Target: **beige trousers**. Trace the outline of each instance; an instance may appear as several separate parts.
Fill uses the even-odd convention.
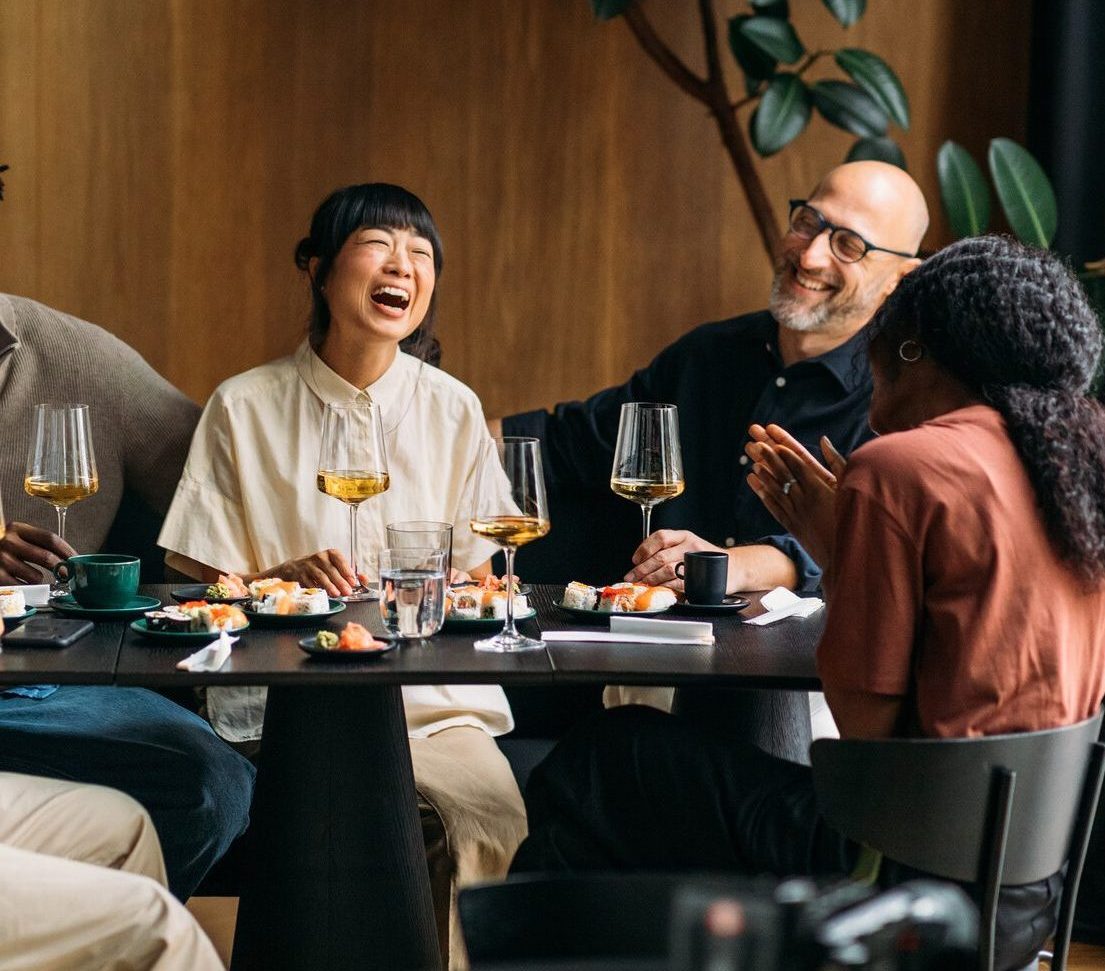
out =
[[[474,727],[448,728],[427,738],[410,738],[410,744],[441,951],[451,971],[461,971],[468,966],[456,906],[457,890],[473,883],[503,879],[517,848],[527,833],[524,805],[510,766],[491,736]]]
[[[130,798],[112,789],[0,772],[0,971],[61,971],[65,969],[115,969],[131,971],[212,971],[223,968],[209,940],[183,907],[165,890],[165,872],[158,839],[147,813]]]

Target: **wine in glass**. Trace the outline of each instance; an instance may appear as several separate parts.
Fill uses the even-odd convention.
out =
[[[379,406],[369,399],[359,399],[347,404],[327,404],[324,418],[316,484],[320,492],[338,499],[350,506],[350,565],[356,580],[352,593],[342,598],[347,601],[374,600],[378,594],[363,582],[358,560],[357,513],[362,502],[387,490],[390,482]]]
[[[38,404],[33,408],[31,443],[27,460],[24,490],[30,496],[43,499],[55,507],[57,519],[57,535],[64,539],[67,510],[70,506],[95,494],[100,488],[92,440],[88,405],[81,404]],[[69,589],[63,581],[55,580],[51,590],[51,597],[67,594]]]
[[[622,405],[620,416],[618,435],[610,483],[612,492],[641,506],[643,531],[642,540],[647,539],[650,533],[651,508],[662,502],[680,495],[685,490],[679,433],[677,406],[668,404],[631,402]]]
[[[469,526],[475,534],[490,540],[503,548],[505,555],[507,587],[505,604],[506,614],[502,631],[492,637],[474,642],[477,650],[500,652],[513,652],[543,647],[545,642],[524,636],[516,629],[514,621],[514,554],[519,546],[549,533],[550,523],[542,469],[539,440],[532,438],[508,437],[494,440],[477,471],[473,514]]]

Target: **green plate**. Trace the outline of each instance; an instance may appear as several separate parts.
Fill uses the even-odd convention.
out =
[[[131,622],[130,629],[147,638],[174,641],[180,643],[210,643],[218,640],[218,632],[204,631],[193,632],[163,631],[150,630],[147,625],[146,617]],[[249,623],[227,632],[236,636],[249,629]]]
[[[329,598],[330,610],[322,613],[286,615],[267,614],[256,612],[246,606],[242,608],[251,623],[258,628],[283,629],[297,628],[315,625],[319,622],[340,613],[346,609],[346,604],[338,599]]]
[[[385,641],[388,646],[372,650],[347,650],[325,649],[318,647],[315,637],[304,638],[297,641],[298,646],[306,653],[314,657],[344,661],[357,660],[372,660],[395,650],[398,646],[398,640],[373,633],[374,639]]]
[[[504,623],[504,618],[484,618],[468,619],[446,616],[443,625],[443,629],[459,633],[468,631],[477,632],[502,630]],[[516,623],[530,619],[536,616],[536,610],[532,607],[525,611],[514,615]]]
[[[59,615],[101,621],[124,619],[161,607],[161,601],[155,597],[135,596],[125,608],[86,608],[81,606],[70,596],[52,599],[49,604]]]
[[[26,611],[22,614],[5,616],[1,618],[5,626],[19,624],[35,615],[37,611],[35,607],[28,607]]]

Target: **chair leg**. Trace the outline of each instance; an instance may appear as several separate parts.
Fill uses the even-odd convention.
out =
[[[980,916],[979,971],[993,971],[996,933],[996,913],[1002,878],[1016,778],[1016,773],[1006,768],[995,766],[992,771],[991,782],[990,809],[987,828],[987,842],[984,850],[986,865],[982,907]]]
[[[1067,872],[1062,894],[1051,966],[1052,971],[1065,971],[1079,886],[1105,773],[1105,746],[1100,741],[1092,744],[1092,750],[1070,847]]]

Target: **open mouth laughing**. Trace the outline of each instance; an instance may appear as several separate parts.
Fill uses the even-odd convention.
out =
[[[385,285],[373,290],[370,296],[373,302],[382,306],[401,311],[406,309],[410,302],[411,296],[407,291],[401,288],[389,285]]]

